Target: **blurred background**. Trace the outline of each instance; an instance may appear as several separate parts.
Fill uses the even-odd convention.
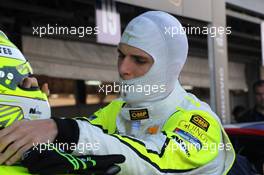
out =
[[[231,33],[227,34],[217,33],[213,36],[205,33],[188,33],[189,49],[188,60],[181,74],[180,81],[185,89],[210,104],[225,123],[235,122],[232,111],[236,106],[254,107],[254,96],[251,85],[257,80],[264,79],[263,57],[264,33],[264,0],[150,0],[118,0],[114,1],[104,0],[0,0],[0,27],[8,36],[23,52],[33,67],[36,76],[41,84],[48,82],[51,93],[49,99],[52,109],[53,116],[64,117],[70,117],[88,115],[117,97],[118,93],[99,93],[99,85],[109,85],[118,80],[116,65],[117,61],[117,53],[116,48],[122,32],[130,20],[136,16],[148,10],[162,10],[170,13],[179,19],[184,27],[196,27],[201,28],[220,27],[230,27]],[[59,27],[66,27],[63,32]]]

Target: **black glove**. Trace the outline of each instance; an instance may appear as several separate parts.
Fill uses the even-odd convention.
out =
[[[125,157],[122,155],[96,155],[78,156],[74,156],[57,149],[53,146],[47,145],[47,149],[40,151],[40,149],[32,148],[26,152],[24,154],[22,158],[22,165],[28,168],[29,172],[33,174],[58,174],[67,173],[82,174],[91,175],[89,174],[104,175],[112,175],[116,174],[121,170],[119,166],[115,164],[122,163],[125,161]]]

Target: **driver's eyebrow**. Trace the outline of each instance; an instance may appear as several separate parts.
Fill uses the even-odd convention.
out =
[[[142,55],[137,55],[133,54],[135,55],[130,55],[133,57],[146,59],[150,59],[146,56]],[[120,49],[117,49],[117,50],[120,54],[125,55]]]

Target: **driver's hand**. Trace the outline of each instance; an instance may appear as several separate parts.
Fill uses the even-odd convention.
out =
[[[28,168],[29,172],[35,174],[63,174],[67,173],[72,174],[79,174],[92,175],[96,174],[105,175],[114,175],[118,173],[121,169],[118,165],[125,161],[125,157],[119,154],[111,155],[91,155],[75,156],[67,153],[57,148],[53,145],[45,144],[41,144],[32,148],[23,154],[22,161],[22,165]]]
[[[37,79],[34,77],[28,77],[24,79],[20,84],[21,87],[24,88],[28,89],[33,88],[39,87]],[[41,88],[41,91],[47,95],[48,97],[50,93],[48,86],[48,84],[46,83],[44,83]]]

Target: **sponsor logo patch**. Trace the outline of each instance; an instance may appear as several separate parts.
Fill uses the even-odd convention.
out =
[[[0,46],[0,56],[3,57],[7,57],[17,59],[24,61],[25,61],[25,59],[21,52],[16,48],[14,48],[7,46]]]
[[[34,108],[30,108],[29,113],[30,114],[37,114],[41,115],[43,113],[39,111],[39,107],[38,106]]]
[[[146,109],[142,109],[138,110],[129,110],[131,120],[139,120],[148,119],[149,117],[148,110]]]
[[[197,138],[203,142],[201,143],[205,143],[205,145],[208,141],[207,134],[206,136],[206,131],[203,130],[199,127],[188,121],[182,120],[179,123],[179,127],[180,127],[185,131],[186,131],[191,134]]]
[[[175,143],[180,147],[181,151],[185,152],[185,153],[189,158],[190,156],[190,154],[188,149],[184,141],[177,136],[173,136]]]
[[[198,151],[200,151],[202,147],[202,145],[201,141],[189,133],[185,131],[178,128],[177,128],[173,131],[176,133],[184,139],[186,140],[195,146]]]
[[[202,129],[207,132],[208,129],[210,125],[209,122],[208,123],[205,119],[198,115],[193,115],[190,120],[190,122]]]
[[[10,48],[6,47],[0,46],[0,52],[1,56],[11,56],[12,54],[12,52]]]

